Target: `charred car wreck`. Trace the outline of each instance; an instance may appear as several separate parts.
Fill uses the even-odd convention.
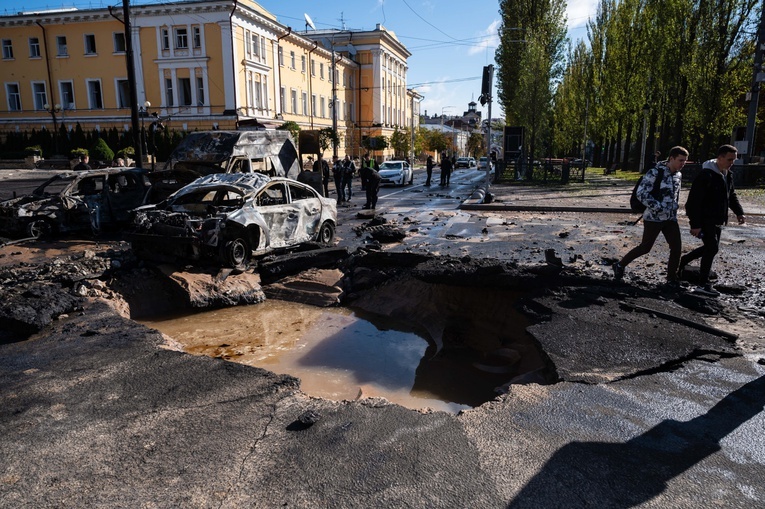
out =
[[[213,131],[193,132],[186,136],[171,154],[163,170],[151,174],[152,187],[147,203],[157,203],[185,185],[200,177],[217,173],[261,173],[273,177],[296,178],[300,170],[297,149],[288,131],[274,130],[259,130],[255,131]]]
[[[216,261],[225,266],[236,268],[245,268],[254,254],[262,254],[312,241],[328,244],[333,242],[337,215],[335,201],[320,196],[310,187],[294,180],[280,177],[272,177],[259,173],[236,173],[232,174],[215,174],[199,178],[181,189],[159,204],[144,206],[137,210],[134,222],[135,230],[130,236],[136,256],[147,258],[176,258]]]
[[[100,170],[60,173],[49,179],[30,194],[0,203],[0,230],[14,236],[22,235],[39,238],[65,232],[87,230],[98,233],[102,228],[121,223],[130,223],[131,211],[142,204],[149,188],[149,182],[141,170],[112,168]]]

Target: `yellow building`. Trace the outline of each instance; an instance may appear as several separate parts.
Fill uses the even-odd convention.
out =
[[[294,31],[253,1],[208,0],[176,3],[134,6],[130,8],[130,41],[126,41],[122,9],[64,9],[0,17],[0,41],[2,45],[0,104],[0,136],[13,132],[48,129],[62,125],[71,130],[78,122],[84,130],[117,128],[126,131],[131,128],[131,94],[126,54],[132,45],[136,85],[136,101],[142,120],[149,111],[167,119],[167,128],[181,131],[236,128],[244,123],[274,127],[293,120],[303,129],[335,128],[340,140],[339,153],[361,154],[360,142],[364,137],[389,136],[398,128],[418,127],[412,110],[417,93],[406,89],[407,59],[411,55],[392,33],[379,25],[371,31]],[[390,149],[374,153],[379,158],[389,158],[394,152]]]

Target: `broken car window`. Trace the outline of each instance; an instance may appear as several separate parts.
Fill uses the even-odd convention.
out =
[[[264,189],[257,198],[257,204],[261,206],[282,205],[287,203],[285,190],[283,184],[274,184]]]
[[[289,184],[290,194],[292,202],[298,201],[307,199],[316,198],[316,195],[310,189],[300,186],[292,184]]]

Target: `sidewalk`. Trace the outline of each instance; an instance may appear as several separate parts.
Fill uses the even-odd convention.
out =
[[[588,175],[586,182],[572,182],[566,185],[547,185],[493,184],[489,191],[494,197],[491,203],[483,203],[485,189],[479,188],[459,206],[461,210],[510,211],[545,211],[607,213],[621,213],[639,216],[629,208],[629,201],[634,183],[620,178],[604,175]],[[765,192],[761,189],[737,189],[737,193],[747,216],[765,216]],[[690,187],[686,185],[681,190],[680,205],[683,210]]]

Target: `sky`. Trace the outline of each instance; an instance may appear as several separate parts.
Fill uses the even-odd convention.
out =
[[[430,115],[460,115],[468,109],[468,102],[475,101],[484,118],[488,116],[487,106],[481,106],[479,99],[483,66],[494,63],[494,56],[498,43],[497,32],[501,22],[497,0],[255,0],[276,17],[280,23],[301,31],[306,29],[305,14],[310,18],[317,29],[373,30],[378,22],[394,33],[412,54],[408,61],[407,87],[415,89],[425,97],[421,104],[421,112]],[[68,7],[95,8],[111,5],[122,6],[122,2],[117,0],[3,0],[0,14]],[[599,0],[569,0],[567,11],[569,35],[572,42],[586,38],[585,24],[595,13]],[[497,99],[495,86],[492,117],[497,118],[503,115]],[[162,3],[149,0],[131,0],[131,4]]]

